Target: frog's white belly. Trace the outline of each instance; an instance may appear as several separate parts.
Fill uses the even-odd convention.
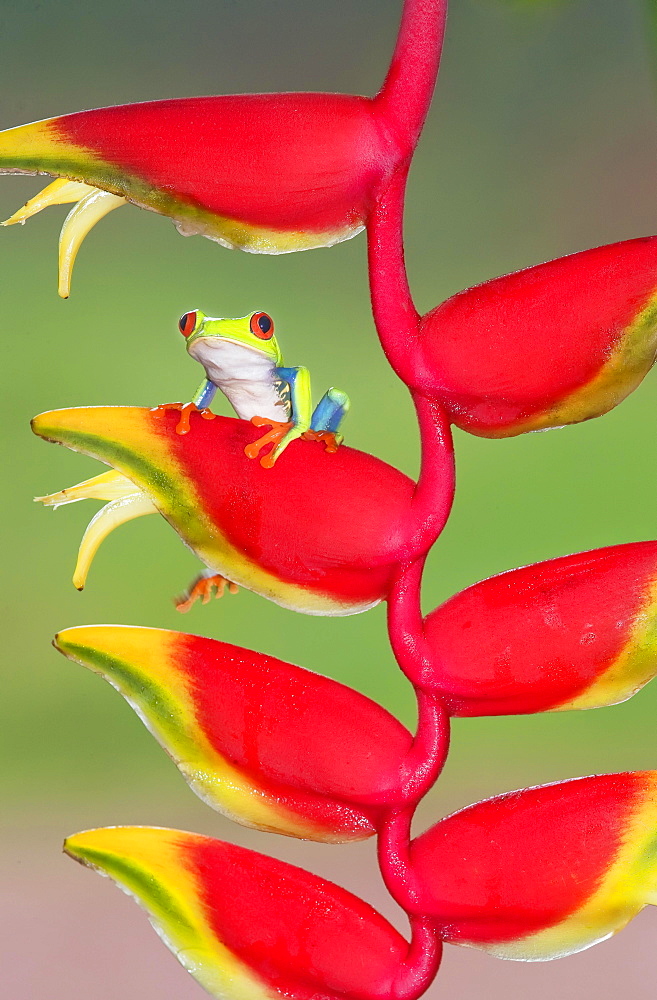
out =
[[[283,399],[278,388],[280,384],[273,361],[260,352],[222,338],[210,337],[197,339],[189,348],[189,354],[202,364],[208,378],[225,394],[239,418],[249,420],[256,415],[283,422],[289,421],[291,417],[291,405],[288,392],[284,390]]]
[[[289,421],[291,416],[291,407],[281,397],[273,384],[260,384],[236,380],[229,380],[219,384],[219,388],[223,391],[233,407],[238,417],[248,420],[255,416],[260,416],[283,422]]]

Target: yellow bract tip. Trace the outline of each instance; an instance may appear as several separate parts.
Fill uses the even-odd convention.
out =
[[[158,513],[157,508],[145,493],[137,491],[109,503],[99,511],[88,525],[79,548],[78,557],[73,577],[73,583],[77,590],[83,590],[91,564],[102,541],[119,525],[144,515]]]
[[[96,189],[82,182],[72,181],[65,178],[58,178],[39,192],[36,196],[29,200],[8,219],[0,224],[4,226],[19,224],[23,225],[27,220],[50,206],[72,203],[79,201]]]
[[[84,185],[88,192],[74,207],[67,217],[61,231],[59,245],[59,279],[58,292],[61,298],[67,298],[70,293],[70,285],[73,267],[79,249],[87,234],[106,214],[127,203],[125,198]]]
[[[80,545],[76,566],[73,577],[73,585],[79,590],[83,589],[93,559],[102,541],[119,525],[138,517],[157,512],[156,508],[148,496],[128,478],[115,470],[111,470],[66,489],[46,496],[36,497],[35,501],[54,507],[86,499],[97,499],[109,501],[95,516],[87,527]]]
[[[118,499],[135,492],[135,485],[123,475],[115,470],[109,471],[53,494],[35,497],[34,501],[56,508],[59,506],[85,499],[95,499],[107,501]]]

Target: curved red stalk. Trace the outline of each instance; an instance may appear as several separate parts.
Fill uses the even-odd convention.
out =
[[[436,519],[439,524],[438,533],[442,530],[450,513],[454,495],[455,479],[454,449],[450,421],[439,403],[411,390],[417,417],[421,443],[421,467],[413,498],[416,516],[426,519],[421,527],[436,529]],[[421,603],[421,582],[428,549],[425,554],[411,563],[401,567],[388,595],[388,634],[392,649],[399,666],[415,687],[419,700],[423,673],[431,671],[435,663],[435,655],[426,639]],[[396,222],[386,221],[392,227],[384,243],[385,255],[390,261],[390,277],[397,279],[397,302],[403,302],[405,296],[407,308],[403,314],[408,317],[412,308],[415,319],[420,318],[412,305],[403,258],[403,239],[400,215]],[[390,286],[376,277],[371,267],[373,290],[376,283],[380,296],[387,296]],[[399,211],[403,210],[403,183],[392,198]],[[383,324],[379,330],[391,329],[393,324]],[[452,489],[448,493],[445,483],[451,481]],[[389,360],[388,345],[384,344]]]
[[[416,384],[417,370],[415,343],[419,337],[420,315],[415,307],[410,290],[405,263],[403,235],[404,200],[408,169],[404,167],[396,172],[378,199],[368,221],[368,263],[372,309],[376,326],[386,357],[400,379],[407,384]]]
[[[375,321],[384,350],[392,367],[404,382],[416,384],[417,372],[414,364],[409,370],[409,339],[418,336],[420,317],[413,303],[404,262],[403,229],[404,198],[409,165],[406,160],[397,169],[379,195],[368,220],[368,252],[371,300]],[[411,152],[418,140],[429,106],[440,63],[447,11],[447,0],[406,0],[396,46],[386,79],[374,102],[389,126],[401,129]]]
[[[409,900],[414,899],[416,895],[410,882],[410,849],[412,820],[417,806],[417,801],[407,805],[391,809],[380,827],[377,844],[378,859],[382,876],[388,892],[403,909],[407,910]]]
[[[416,688],[421,687],[423,673],[431,676],[436,656],[427,640],[421,606],[421,583],[425,562],[425,558],[417,560],[400,573],[392,586],[388,600],[388,633],[392,649],[399,666]]]
[[[450,724],[449,716],[441,699],[438,695],[416,688],[418,711],[418,720],[416,734],[410,751],[404,763],[406,773],[402,784],[403,794],[396,805],[405,802],[417,803],[430,789],[441,773],[449,750]]]
[[[398,904],[407,911],[409,900],[415,900],[414,878],[410,862],[411,827],[413,816],[419,802],[439,777],[448,754],[450,732],[449,717],[440,697],[416,688],[418,708],[418,724],[413,746],[407,761],[409,771],[405,786],[406,803],[400,802],[391,808],[384,818],[378,830],[377,850],[380,869],[386,888]],[[428,987],[437,973],[442,955],[442,943],[435,933],[431,922],[426,918],[409,915],[412,937],[408,955],[395,984],[394,1000],[407,1000],[420,996]],[[412,578],[412,584],[404,588],[405,599],[415,602],[420,599],[416,581],[418,567],[424,560],[419,560],[402,573],[396,586],[403,587],[406,575]]]
[[[453,442],[450,422],[445,411],[436,400],[431,400],[417,393],[412,393],[419,429],[421,448],[421,460],[419,474],[411,502],[410,514],[416,525],[411,524],[408,530],[415,532],[409,539],[408,550],[423,553],[423,558],[443,529],[449,516],[453,502],[455,485],[455,466]]]
[[[435,935],[430,919],[412,914],[409,918],[412,936],[407,956],[391,989],[391,1000],[415,1000],[423,994],[431,984],[437,973],[441,963],[443,946],[441,940]]]
[[[378,855],[382,876],[388,890],[396,901],[412,897],[412,888],[409,884],[409,866],[410,832],[413,816],[419,802],[439,777],[447,757],[450,737],[450,721],[448,713],[439,696],[416,686],[415,690],[418,707],[418,719],[416,735],[407,760],[408,773],[404,785],[404,798],[391,806],[378,829]],[[406,591],[409,600],[415,602],[419,595],[416,587],[410,586]],[[411,577],[416,575],[416,563],[408,570]]]
[[[448,754],[450,734],[450,718],[440,696],[414,685],[418,710],[417,730],[411,750],[405,762],[404,798],[389,810],[378,829],[377,850],[380,869],[386,887],[397,903],[407,910],[408,900],[414,898],[410,860],[411,824],[418,803],[439,777]],[[446,523],[453,502],[455,473],[453,445],[450,424],[441,405],[413,392],[421,444],[421,466],[413,501],[414,513],[418,520],[418,534],[427,538]],[[388,597],[388,630],[391,646],[401,668],[407,674],[417,676],[431,657],[424,636],[420,589],[427,548],[425,554],[400,569]],[[394,999],[409,1000],[423,994],[437,973],[442,955],[442,944],[428,919],[409,916],[412,938],[408,956],[394,988]],[[405,175],[398,174],[391,205],[398,208],[399,214],[384,220],[391,230],[378,249],[390,265],[391,284],[386,285],[381,270],[373,280],[384,299],[392,292],[392,307],[398,306],[402,325],[410,319],[417,325],[418,316],[412,304],[403,261],[403,238],[401,223]],[[447,481],[451,481],[451,490],[444,489]]]
[[[380,91],[374,100],[375,106],[385,120],[387,125],[408,148],[408,155],[412,153],[421,132],[431,101],[441,58],[448,4],[448,0],[405,0],[396,46],[387,75]]]

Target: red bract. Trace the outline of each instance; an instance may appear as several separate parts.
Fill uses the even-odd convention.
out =
[[[415,311],[407,284],[400,232],[405,174],[400,172],[376,210],[370,232],[370,273],[375,321],[389,360],[406,385],[439,401],[455,425],[483,437],[501,437],[583,421],[608,412],[636,388],[654,363],[657,346],[657,237],[631,240],[586,251],[497,278],[457,294],[422,317]]]
[[[514,792],[473,805],[443,820],[411,843],[410,867],[413,890],[404,903],[408,911],[429,916],[443,940],[485,949],[500,957],[527,960],[547,960],[585,949],[618,931],[647,904],[657,903],[657,772],[647,771],[585,778]]]
[[[266,655],[211,639],[165,630],[119,626],[89,626],[64,630],[56,636],[55,645],[62,653],[99,673],[123,695],[176,762],[188,783],[203,799],[238,822],[261,829],[316,840],[334,842],[363,839],[373,835],[385,810],[403,797],[403,778],[413,774],[427,748],[413,745],[411,734],[377,703],[334,681]]]
[[[7,173],[36,172],[84,182],[86,190],[57,187],[20,211],[8,222],[21,222],[47,205],[83,199],[66,222],[62,240],[60,294],[67,296],[74,255],[86,232],[108,211],[127,201],[171,217],[183,233],[200,233],[228,246],[253,252],[278,253],[330,245],[353,236],[365,226],[376,197],[395,169],[411,157],[423,124],[438,69],[447,0],[406,0],[397,46],[386,81],[375,99],[331,94],[276,94],[203,97],[153,102],[81,112],[15,128],[0,134],[0,170]]]
[[[413,682],[442,696],[451,715],[472,716],[593,708],[626,701],[657,674],[657,542],[640,542],[579,553],[510,571],[478,583],[455,595],[420,622],[416,603],[396,600],[391,610],[391,636],[401,662]],[[403,646],[419,636],[423,639],[407,654]]]
[[[272,469],[266,469],[244,455],[245,446],[261,435],[249,422],[219,416],[208,422],[196,414],[189,434],[176,434],[177,412],[126,407],[99,407],[52,411],[33,420],[34,433],[107,462],[125,477],[128,492],[152,503],[152,508],[137,507],[140,515],[158,509],[209,568],[229,579],[290,608],[312,614],[351,614],[364,611],[386,598],[398,564],[426,551],[443,528],[453,497],[453,458],[449,431],[440,410],[420,404],[425,450],[419,484],[375,457],[344,446],[331,455],[318,442],[295,440]]]
[[[109,876],[147,909],[152,923],[182,963],[212,995],[231,999],[288,997],[297,1000],[338,1000],[345,997],[355,1000],[411,1000],[429,984],[439,961],[434,949],[431,965],[425,968],[422,990],[408,988],[405,982],[410,946],[383,917],[361,900],[341,888],[303,870],[246,849],[190,833],[173,830],[132,827],[91,830],[69,838],[64,846],[69,856]]]

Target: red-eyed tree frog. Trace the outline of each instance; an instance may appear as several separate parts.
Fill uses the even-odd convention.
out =
[[[210,318],[198,309],[184,313],[179,322],[179,330],[185,338],[188,353],[203,366],[207,375],[188,404],[164,404],[182,410],[177,432],[188,433],[190,413],[197,411],[210,420],[214,415],[208,409],[218,388],[225,394],[239,418],[250,421],[256,426],[271,426],[268,432],[244,450],[248,458],[255,459],[268,444],[273,446],[260,460],[262,467],[271,468],[289,444],[299,437],[322,441],[329,452],[335,452],[344,437],[338,431],[349,408],[349,397],[339,389],[329,388],[313,411],[309,371],[303,367],[284,367],[280,348],[274,334],[274,322],[266,312],[254,312],[239,318]]]

